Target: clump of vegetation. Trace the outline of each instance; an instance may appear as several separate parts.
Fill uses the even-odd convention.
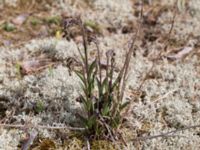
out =
[[[42,24],[42,21],[36,18],[32,17],[30,20],[31,25],[35,26],[39,24]]]
[[[15,30],[16,28],[14,25],[14,24],[7,22],[3,25],[3,29],[8,32],[11,32]]]
[[[44,108],[44,104],[42,100],[38,100],[38,102],[37,100],[34,108],[36,113],[42,113],[40,112],[44,111],[45,107]]]
[[[101,29],[99,25],[99,24],[96,23],[96,22],[89,20],[87,21],[83,24],[87,27],[91,28],[93,30],[97,33],[101,33]]]
[[[49,24],[51,24],[60,25],[61,19],[59,16],[52,16],[50,17],[44,19],[46,20],[43,20]]]
[[[100,47],[99,49],[98,43],[95,37],[93,37],[93,41],[96,46],[97,51],[97,55],[95,59],[91,62],[89,61],[88,54],[88,45],[86,27],[84,23],[79,19],[73,19],[75,20],[69,19],[71,20],[65,24],[70,25],[74,24],[79,26],[81,29],[83,40],[83,52],[78,48],[81,58],[82,62],[82,66],[80,70],[75,70],[75,72],[81,80],[82,92],[80,96],[80,100],[83,104],[83,108],[84,114],[77,114],[79,117],[85,128],[84,134],[87,138],[98,139],[106,139],[114,141],[119,138],[117,135],[117,128],[122,124],[123,120],[122,112],[126,106],[130,103],[126,102],[123,102],[123,97],[125,88],[125,84],[127,79],[128,68],[133,50],[133,46],[134,40],[131,44],[130,48],[127,53],[124,64],[122,68],[118,74],[114,71],[115,65],[115,55],[114,51],[108,51],[106,55],[107,59],[107,63],[105,68],[102,68],[100,52]]]

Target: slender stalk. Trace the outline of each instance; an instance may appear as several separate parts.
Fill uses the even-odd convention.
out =
[[[107,64],[106,69],[106,74],[105,81],[106,79],[106,84],[108,84],[109,80],[108,82],[109,72],[109,56],[107,54],[106,57],[107,61],[106,59],[106,66]],[[108,101],[109,93],[110,89],[108,89],[108,91],[106,93],[106,98]],[[112,87],[107,87],[110,88]]]
[[[113,78],[114,66],[115,58],[114,60],[114,55],[112,52],[111,61],[111,66],[110,75],[109,88],[109,93],[113,92],[112,91],[112,88],[111,90],[112,86]]]
[[[83,68],[85,71],[86,75],[85,80],[86,78],[86,89],[87,93],[86,97],[87,101],[90,101],[92,96],[92,95],[91,91],[87,90],[87,88],[88,90],[90,85],[89,72],[89,65],[88,56],[88,52],[87,43],[88,45],[87,41],[86,37],[87,37],[84,24],[83,24],[81,19],[79,17],[79,25],[81,29],[82,33],[83,44],[84,48],[84,56],[85,60],[84,58],[85,69],[83,66]],[[89,113],[88,115],[90,115]]]
[[[97,50],[97,56],[98,60],[97,58],[98,62],[99,72],[100,84],[102,84],[102,74],[101,63],[101,59],[99,46],[96,40],[95,43]]]
[[[127,78],[128,70],[130,63],[131,58],[134,51],[134,44],[137,38],[137,37],[139,30],[140,29],[138,29],[135,36],[134,36],[130,46],[129,50],[126,55],[126,59],[122,70],[122,75],[123,77],[122,82],[122,86],[120,91],[121,91],[120,97],[120,101],[122,101],[124,95],[125,85],[126,87],[126,82]]]
[[[83,44],[84,48],[85,62],[86,69],[87,75],[89,74],[88,61],[88,53],[87,49],[88,51],[87,46],[87,42],[85,28],[81,20],[80,23],[80,24],[82,32]]]
[[[100,87],[102,87],[102,76],[101,63],[101,59],[99,46],[97,42],[97,40],[95,40],[95,44],[97,49],[97,53],[98,67],[99,73]],[[101,101],[102,97],[101,93],[99,96],[99,99],[97,99],[97,108],[100,113],[99,102]]]

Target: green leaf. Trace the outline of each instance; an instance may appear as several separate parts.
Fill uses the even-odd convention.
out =
[[[103,107],[102,114],[104,116],[108,116],[108,114],[110,110],[109,105],[107,104]]]
[[[14,24],[6,22],[3,26],[3,29],[8,32],[11,32],[15,30],[16,28],[14,25]]]
[[[95,129],[97,119],[95,115],[92,115],[94,116],[89,117],[87,121],[87,125],[88,129]]]
[[[103,89],[99,79],[96,77],[97,84],[99,96],[100,98],[103,94]]]
[[[80,95],[80,101],[86,104],[87,102],[83,95]]]
[[[95,133],[98,138],[101,134],[103,130],[101,127],[101,125],[100,127],[98,123],[96,124]]]
[[[108,80],[109,79],[105,78],[102,83],[102,88],[106,91],[108,91],[109,87]]]
[[[89,84],[91,87],[91,89],[94,89],[95,84],[95,80],[96,72],[94,72],[91,76],[89,80]]]
[[[115,78],[114,84],[113,82],[111,90],[112,92],[116,87],[120,85],[121,77],[119,75],[116,80]]]
[[[91,98],[93,94],[94,85],[93,87],[93,84],[95,83],[90,82],[86,90],[87,93],[88,91],[88,97]]]
[[[92,63],[91,65],[90,63],[89,70],[89,74],[93,74],[92,73],[94,70],[96,66],[96,58]]]
[[[35,111],[38,113],[42,112],[44,109],[44,104],[42,100],[38,100],[40,101],[37,101],[35,107]]]
[[[88,93],[87,87],[82,83],[80,83],[80,86],[83,92],[85,97],[87,97]]]
[[[91,101],[92,100],[88,100],[81,95],[80,98],[81,102],[83,102],[84,110],[84,112],[85,110],[87,114],[91,114],[89,113],[93,112],[93,106],[91,105],[93,105]]]
[[[30,21],[31,25],[35,26],[39,24],[42,24],[42,21],[36,18],[31,18]]]
[[[16,67],[17,72],[17,76],[18,76],[20,80],[22,76],[21,71],[21,67],[20,63],[16,63],[15,67]]]
[[[81,115],[82,114],[76,113],[77,116],[83,123],[85,126],[87,123],[87,118],[86,117]]]
[[[44,19],[48,24],[52,24],[59,25],[61,22],[61,17],[57,16],[52,16]]]
[[[113,119],[112,117],[112,123],[111,124],[113,128],[117,128],[120,122],[121,117],[120,116],[118,113]]]
[[[95,68],[96,64],[96,60],[94,61],[93,61],[91,65],[89,67],[89,71],[87,77],[87,88],[88,96],[92,97],[90,96],[92,96],[93,89],[94,90],[95,83],[96,69],[95,71],[96,66]]]
[[[76,74],[84,84],[86,83],[84,78],[84,74],[83,73],[79,71],[75,71]]]
[[[85,96],[83,96],[81,94],[80,99],[82,103],[83,101],[84,109],[87,113],[88,114],[89,114],[93,113],[94,109],[93,103],[91,99],[87,99],[83,97]]]
[[[100,32],[100,28],[98,24],[97,23],[90,20],[87,21],[83,24],[87,27],[89,27],[93,29],[97,32]]]

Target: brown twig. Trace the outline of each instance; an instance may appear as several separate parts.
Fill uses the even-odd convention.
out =
[[[120,91],[121,91],[120,99],[121,101],[124,95],[124,92],[126,84],[128,71],[129,66],[132,54],[133,54],[134,50],[134,45],[138,35],[139,30],[139,28],[136,32],[135,36],[134,36],[130,45],[129,51],[128,51],[126,55],[126,59],[124,63],[124,65],[119,75],[120,77],[121,75],[122,81],[122,86]]]
[[[157,135],[142,137],[140,137],[133,139],[137,141],[142,141],[146,140],[151,139],[162,137],[170,137],[174,135],[171,135],[171,134],[186,130],[188,130],[194,128],[199,128],[200,126],[200,125],[192,125],[194,126],[190,126],[175,130],[173,130],[169,132],[163,133]]]
[[[28,125],[28,127],[33,128],[38,128],[42,129],[55,130],[64,129],[76,131],[83,131],[86,129],[84,128],[72,127],[62,126],[64,127],[54,126],[56,127],[52,126],[48,126],[36,125],[37,126],[32,125]],[[0,124],[0,127],[11,128],[23,128],[27,127],[27,125],[15,124],[16,125],[12,124]]]

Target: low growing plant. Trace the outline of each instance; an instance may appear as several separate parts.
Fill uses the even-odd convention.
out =
[[[16,28],[14,25],[14,24],[7,22],[5,24],[4,22],[3,28],[5,31],[10,32],[14,31]]]
[[[75,70],[75,72],[80,79],[82,83],[81,84],[83,93],[80,96],[80,100],[83,104],[83,109],[84,113],[78,115],[85,128],[84,135],[89,138],[104,139],[108,139],[115,140],[117,136],[116,130],[122,123],[123,118],[122,114],[122,110],[130,103],[126,102],[122,102],[123,98],[129,65],[133,49],[134,39],[132,42],[130,48],[126,54],[125,61],[122,68],[118,74],[114,71],[115,65],[115,56],[114,51],[108,51],[106,55],[107,60],[106,67],[102,68],[101,60],[100,51],[96,38],[93,38],[93,41],[96,46],[97,51],[97,55],[95,59],[91,62],[89,61],[88,54],[88,43],[87,39],[88,39],[85,25],[82,23],[81,19],[76,19],[73,23],[72,19],[66,24],[71,25],[74,23],[80,27],[82,32],[83,44],[83,52],[78,48],[81,58],[82,62],[82,66],[80,70]]]

